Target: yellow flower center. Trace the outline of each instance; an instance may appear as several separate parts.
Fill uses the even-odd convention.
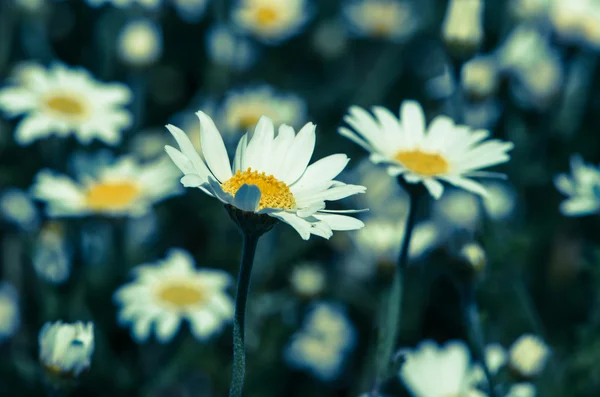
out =
[[[427,153],[417,149],[416,150],[406,151],[402,151],[396,154],[395,159],[401,163],[406,167],[417,174],[425,176],[431,176],[440,175],[448,172],[449,168],[449,165],[445,158],[436,153]]]
[[[289,188],[285,183],[278,180],[271,175],[267,176],[264,172],[252,171],[250,167],[245,171],[238,171],[231,178],[221,185],[222,189],[226,192],[234,196],[241,186],[245,184],[257,186],[261,192],[261,196],[257,210],[268,208],[293,209],[296,205],[294,197]]]
[[[99,211],[124,208],[130,205],[139,197],[140,191],[139,187],[135,184],[130,182],[110,182],[106,183],[100,183],[93,186],[87,191],[86,202],[89,208]]]
[[[86,115],[87,111],[87,106],[81,99],[74,95],[61,93],[63,94],[54,94],[46,98],[45,103],[46,107],[55,113],[70,118],[82,117]]]
[[[239,125],[240,129],[245,130],[246,130],[255,126],[258,122],[260,118],[261,117],[255,114],[246,114],[248,115],[243,115],[239,120]]]
[[[187,306],[200,303],[206,299],[206,293],[197,286],[184,282],[171,282],[160,288],[158,295],[159,299],[179,308],[184,308]]]
[[[256,12],[256,19],[259,25],[263,25],[267,25],[265,26],[272,25],[278,18],[278,14],[276,10],[272,8],[268,7],[260,7]]]

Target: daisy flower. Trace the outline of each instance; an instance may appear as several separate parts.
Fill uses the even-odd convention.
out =
[[[139,19],[126,24],[119,34],[117,41],[118,54],[121,60],[133,66],[142,67],[155,63],[161,55],[163,44],[162,33],[160,27],[150,20],[143,19]]]
[[[415,350],[405,350],[400,352],[405,360],[400,371],[400,377],[413,397],[442,397],[451,396],[482,397],[486,395],[474,388],[471,372],[473,368],[469,352],[465,344],[459,341],[452,341],[443,346],[439,346],[431,341],[424,341]]]
[[[571,166],[571,175],[560,174],[554,178],[554,184],[559,191],[569,197],[560,204],[560,211],[567,216],[581,216],[593,214],[600,211],[600,168],[584,162],[580,155],[573,155],[570,160]]]
[[[136,280],[121,287],[114,293],[114,299],[120,307],[119,316],[119,324],[130,324],[133,338],[139,343],[146,341],[153,330],[159,342],[165,343],[173,339],[183,320],[189,321],[192,334],[199,340],[203,340],[219,332],[233,318],[233,302],[225,291],[233,281],[230,275],[221,270],[211,269],[197,269],[190,254],[180,249],[172,249],[165,259],[156,264],[141,265],[134,269]]]
[[[355,0],[347,3],[343,9],[343,15],[349,29],[353,34],[362,37],[384,38],[394,41],[400,41],[407,38],[415,31],[418,26],[418,18],[410,4],[408,2],[396,0]]]
[[[123,107],[131,101],[131,92],[127,86],[117,83],[107,84],[96,81],[88,72],[80,68],[68,68],[58,63],[47,69],[28,67],[26,78],[21,78],[17,86],[11,86],[0,90],[0,109],[9,117],[26,115],[16,128],[15,139],[20,145],[26,145],[38,139],[42,139],[52,135],[63,137],[73,134],[83,144],[89,144],[95,138],[111,145],[120,143],[122,131],[131,125],[132,115]]]
[[[289,224],[306,240],[313,234],[326,238],[332,237],[333,230],[355,230],[365,226],[361,221],[351,217],[325,210],[325,202],[337,200],[359,193],[364,193],[366,189],[362,186],[344,184],[333,179],[346,167],[349,160],[345,154],[335,154],[322,159],[308,166],[315,144],[315,125],[309,122],[296,134],[293,128],[284,124],[280,126],[276,136],[272,121],[267,117],[261,117],[253,133],[247,133],[240,139],[232,166],[222,138],[213,121],[204,113],[200,111],[196,113],[200,120],[201,145],[204,159],[197,153],[186,133],[171,124],[167,126],[179,145],[181,151],[166,145],[166,151],[183,173],[182,184],[187,187],[197,187],[207,194],[240,210],[267,215]]]
[[[509,350],[509,366],[524,377],[532,377],[542,373],[550,354],[550,349],[538,336],[529,334],[524,334],[515,341],[511,346]]]
[[[489,135],[489,131],[485,130],[472,131],[468,126],[454,124],[452,119],[443,115],[436,116],[426,130],[424,113],[420,105],[414,101],[404,101],[400,109],[400,120],[388,110],[382,107],[373,107],[374,116],[358,106],[351,107],[348,114],[344,119],[356,132],[344,127],[339,128],[340,134],[350,139],[371,153],[370,159],[375,163],[386,165],[389,174],[393,176],[402,176],[407,183],[423,183],[434,198],[440,198],[444,189],[442,181],[484,196],[487,192],[483,186],[469,177],[497,175],[477,171],[480,169],[509,161],[508,151],[513,148],[513,144],[494,139],[483,142]]]
[[[124,156],[111,165],[99,170],[96,177],[87,176],[75,181],[69,177],[47,170],[43,170],[38,173],[31,189],[32,195],[36,198],[47,203],[47,214],[52,217],[71,217],[92,215],[115,216],[140,216],[148,212],[152,205],[181,192],[177,179],[177,171],[168,160],[164,158],[148,164],[138,164],[132,157]]]
[[[93,323],[89,322],[85,324],[81,322],[70,324],[59,321],[52,323],[45,323],[40,332],[38,337],[39,343],[39,355],[40,361],[48,372],[54,375],[76,377],[89,368],[91,364],[91,359],[94,349],[94,342]]]
[[[308,2],[305,0],[239,0],[239,1],[233,12],[232,21],[240,28],[244,30],[266,44],[278,44],[299,33],[310,18],[310,12],[308,8]]]
[[[221,107],[220,114],[220,123],[227,134],[224,140],[237,142],[241,133],[245,132],[256,126],[261,116],[269,117],[275,125],[288,124],[295,128],[299,127],[304,122],[306,115],[306,106],[303,100],[294,94],[281,94],[267,84],[257,87],[248,88],[228,93]]]

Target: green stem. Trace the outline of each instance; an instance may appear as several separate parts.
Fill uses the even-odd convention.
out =
[[[245,371],[245,320],[246,306],[250,282],[252,268],[254,260],[257,243],[260,235],[246,232],[243,231],[243,241],[242,256],[238,280],[235,305],[235,309],[233,329],[233,371],[231,384],[229,394],[230,397],[241,397],[242,395]]]
[[[421,193],[410,186],[406,189],[409,194],[409,211],[405,226],[405,230],[400,249],[396,271],[391,286],[383,295],[381,300],[379,314],[380,334],[377,343],[376,353],[377,357],[376,362],[376,375],[374,393],[378,390],[381,385],[388,375],[390,366],[394,352],[399,330],[399,325],[401,318],[403,281],[408,260],[408,253],[413,232],[416,221],[417,206]]]

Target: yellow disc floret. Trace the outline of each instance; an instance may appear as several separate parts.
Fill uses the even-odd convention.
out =
[[[119,209],[123,209],[133,204],[140,194],[140,189],[136,184],[124,181],[122,182],[111,182],[95,184],[88,189],[86,196],[86,202],[88,207],[94,210],[102,212],[103,211]]]
[[[190,305],[202,303],[206,298],[206,293],[197,286],[184,281],[178,282],[167,282],[166,285],[160,287],[158,293],[158,297],[161,301],[182,309]]]
[[[407,168],[417,174],[425,176],[433,176],[445,174],[449,171],[449,165],[445,158],[436,153],[427,153],[417,149],[416,150],[406,151],[402,151],[396,154],[395,158]]]
[[[296,205],[294,197],[289,188],[285,183],[278,180],[273,175],[267,175],[263,172],[254,171],[249,168],[245,171],[238,170],[231,178],[221,185],[222,189],[226,192],[234,196],[240,187],[246,184],[257,186],[261,192],[261,196],[257,210],[268,208],[293,209]]]

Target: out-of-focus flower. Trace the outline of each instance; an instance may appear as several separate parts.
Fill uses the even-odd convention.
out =
[[[290,283],[294,291],[299,295],[305,297],[313,297],[319,295],[325,289],[327,280],[326,275],[322,267],[316,264],[310,263],[306,263],[295,266],[290,277]]]
[[[190,254],[180,249],[172,249],[165,259],[155,264],[141,265],[134,269],[136,280],[121,287],[114,294],[115,301],[120,306],[119,321],[121,325],[131,325],[132,336],[138,343],[146,342],[153,330],[158,341],[164,343],[171,341],[178,331],[183,320],[188,320],[193,337],[204,340],[217,333],[233,318],[233,301],[225,292],[232,282],[231,276],[224,271],[204,268],[198,270]]]
[[[516,193],[512,187],[508,183],[501,181],[493,181],[485,183],[488,194],[483,200],[483,205],[488,216],[492,219],[497,221],[509,219],[514,213],[517,202]]]
[[[448,6],[442,28],[442,36],[445,42],[451,51],[458,54],[471,54],[479,48],[484,38],[483,21],[483,14],[484,4],[482,0],[450,0]]]
[[[135,4],[149,9],[154,9],[158,8],[161,4],[163,0],[85,0],[89,5],[93,7],[97,7],[105,5],[112,5],[116,7],[121,8],[129,7]]]
[[[83,179],[77,182],[66,176],[58,174],[46,169],[39,172],[31,189],[33,196],[39,200],[45,201],[48,205],[46,211],[50,217],[72,217],[92,215],[115,216],[140,216],[146,213],[152,205],[181,192],[180,186],[177,179],[177,171],[168,160],[164,158],[148,164],[138,164],[134,157],[124,156],[110,166],[103,168],[95,179]]]
[[[431,341],[423,341],[413,350],[403,350],[399,352],[405,359],[400,371],[400,377],[413,397],[454,396],[479,397],[485,395],[476,389],[471,376],[472,366],[470,355],[465,343],[460,341],[451,341],[441,347]]]
[[[549,0],[511,0],[508,5],[510,13],[518,20],[531,20],[538,19],[546,15],[549,7]]]
[[[551,0],[550,11],[549,16],[554,29],[563,40],[589,47],[594,50],[600,49],[600,4],[594,0],[571,0],[567,1],[555,0]]]
[[[233,11],[232,20],[238,27],[244,30],[266,44],[278,44],[299,33],[311,17],[311,13],[308,4],[307,0],[239,0],[237,5]]]
[[[600,211],[600,168],[593,165],[584,163],[582,157],[578,155],[573,155],[570,160],[571,166],[571,174],[560,174],[555,177],[554,184],[559,191],[569,197],[560,204],[560,210],[563,215],[570,216],[581,216],[593,214]]]
[[[119,35],[117,45],[119,57],[125,62],[134,66],[139,67],[147,66],[153,63],[161,56],[162,50],[162,34],[159,26],[149,20],[140,19],[128,23],[124,26]]]
[[[267,85],[263,85],[258,87],[229,92],[223,102],[220,112],[220,121],[226,133],[226,140],[237,142],[241,134],[255,127],[262,115],[271,119],[275,125],[286,124],[298,129],[306,119],[306,106],[303,100],[294,94],[284,94],[276,92],[273,88]]]
[[[219,65],[227,66],[232,69],[242,71],[251,67],[255,62],[257,58],[257,48],[248,38],[237,33],[228,26],[224,25],[215,25],[210,28],[206,34],[206,47],[208,56],[211,61]]]
[[[505,397],[536,397],[536,388],[533,384],[526,382],[520,382],[522,383],[513,384],[510,388],[507,395]]]
[[[490,136],[487,130],[472,130],[467,126],[454,124],[451,118],[441,115],[434,118],[427,129],[423,109],[416,101],[403,101],[400,111],[401,120],[387,109],[379,106],[373,108],[374,117],[362,108],[353,105],[349,110],[349,114],[343,118],[356,132],[344,127],[339,128],[340,134],[350,139],[371,153],[370,159],[375,163],[385,165],[390,176],[402,176],[407,183],[423,183],[433,197],[437,199],[441,197],[444,189],[442,181],[483,196],[487,194],[485,187],[470,177],[477,176],[494,176],[498,175],[478,170],[491,166],[507,162],[510,158],[507,152],[513,148],[513,144],[495,139],[483,141]]]
[[[314,30],[312,38],[313,45],[318,54],[325,58],[335,58],[343,54],[347,47],[347,35],[343,25],[338,20],[328,20],[320,23]]]
[[[70,324],[58,321],[53,323],[47,322],[41,329],[38,337],[39,347],[39,358],[45,369],[52,375],[63,377],[77,377],[90,367],[94,348],[94,335],[92,322],[85,323],[81,322]]]
[[[475,272],[480,272],[484,269],[487,262],[487,257],[485,252],[483,248],[480,244],[472,242],[464,245],[460,251],[460,254],[465,261],[471,266]]]
[[[88,144],[95,138],[111,145],[119,144],[121,137],[121,132],[131,124],[131,114],[123,107],[131,101],[131,92],[127,86],[117,83],[108,84],[97,82],[86,70],[79,68],[70,68],[56,63],[48,69],[28,68],[26,78],[22,78],[18,86],[3,88],[0,92],[0,108],[9,118],[24,114],[24,119],[18,124],[15,135],[16,140],[21,146],[52,135],[63,137],[73,134],[83,144]]]
[[[0,213],[3,219],[18,226],[25,231],[31,231],[37,228],[39,224],[39,215],[36,207],[28,194],[18,189],[10,188],[2,192],[0,196]]]
[[[364,37],[381,38],[396,41],[401,41],[410,37],[418,27],[418,16],[414,11],[410,3],[402,0],[353,0],[346,3],[343,8],[343,15],[350,32],[360,37]]]
[[[314,124],[308,123],[296,134],[293,128],[284,124],[280,126],[277,136],[272,122],[268,117],[261,117],[251,137],[247,132],[239,141],[232,167],[221,135],[210,117],[199,111],[202,150],[205,160],[199,156],[185,132],[171,124],[167,126],[179,145],[181,151],[166,145],[167,152],[183,173],[182,184],[187,187],[197,187],[207,194],[242,211],[268,215],[289,224],[306,240],[313,234],[326,238],[332,237],[334,230],[355,230],[365,226],[360,220],[325,209],[325,202],[342,199],[366,191],[363,186],[345,184],[334,179],[346,166],[349,160],[345,154],[335,154],[324,158],[308,166],[314,150],[316,137]]]
[[[71,267],[71,252],[66,239],[63,226],[56,222],[49,222],[43,226],[35,242],[32,259],[33,265],[36,272],[39,277],[51,283],[60,284],[66,281],[70,275]]]
[[[356,332],[343,311],[337,306],[322,302],[315,305],[306,317],[302,329],[295,334],[284,352],[284,357],[290,366],[308,371],[315,376],[323,380],[334,380],[339,374],[346,357],[353,350],[356,340]]]
[[[179,17],[188,23],[193,23],[197,22],[201,19],[204,14],[206,7],[210,0],[170,0],[175,9]]]
[[[509,363],[510,367],[524,377],[532,377],[537,375],[542,372],[550,353],[548,346],[537,336],[529,334],[524,334],[513,343],[509,350]]]
[[[17,290],[10,284],[6,282],[2,282],[0,285],[0,343],[13,336],[20,326],[20,314]]]
[[[479,99],[488,97],[496,91],[498,84],[498,68],[496,64],[496,60],[491,56],[477,56],[464,64],[461,73],[461,86],[466,93],[471,96]]]
[[[440,200],[433,203],[433,213],[434,217],[439,223],[444,224],[451,228],[456,227],[467,229],[471,229],[475,228],[480,219],[480,202],[479,197],[467,191],[456,189],[449,189]]]

